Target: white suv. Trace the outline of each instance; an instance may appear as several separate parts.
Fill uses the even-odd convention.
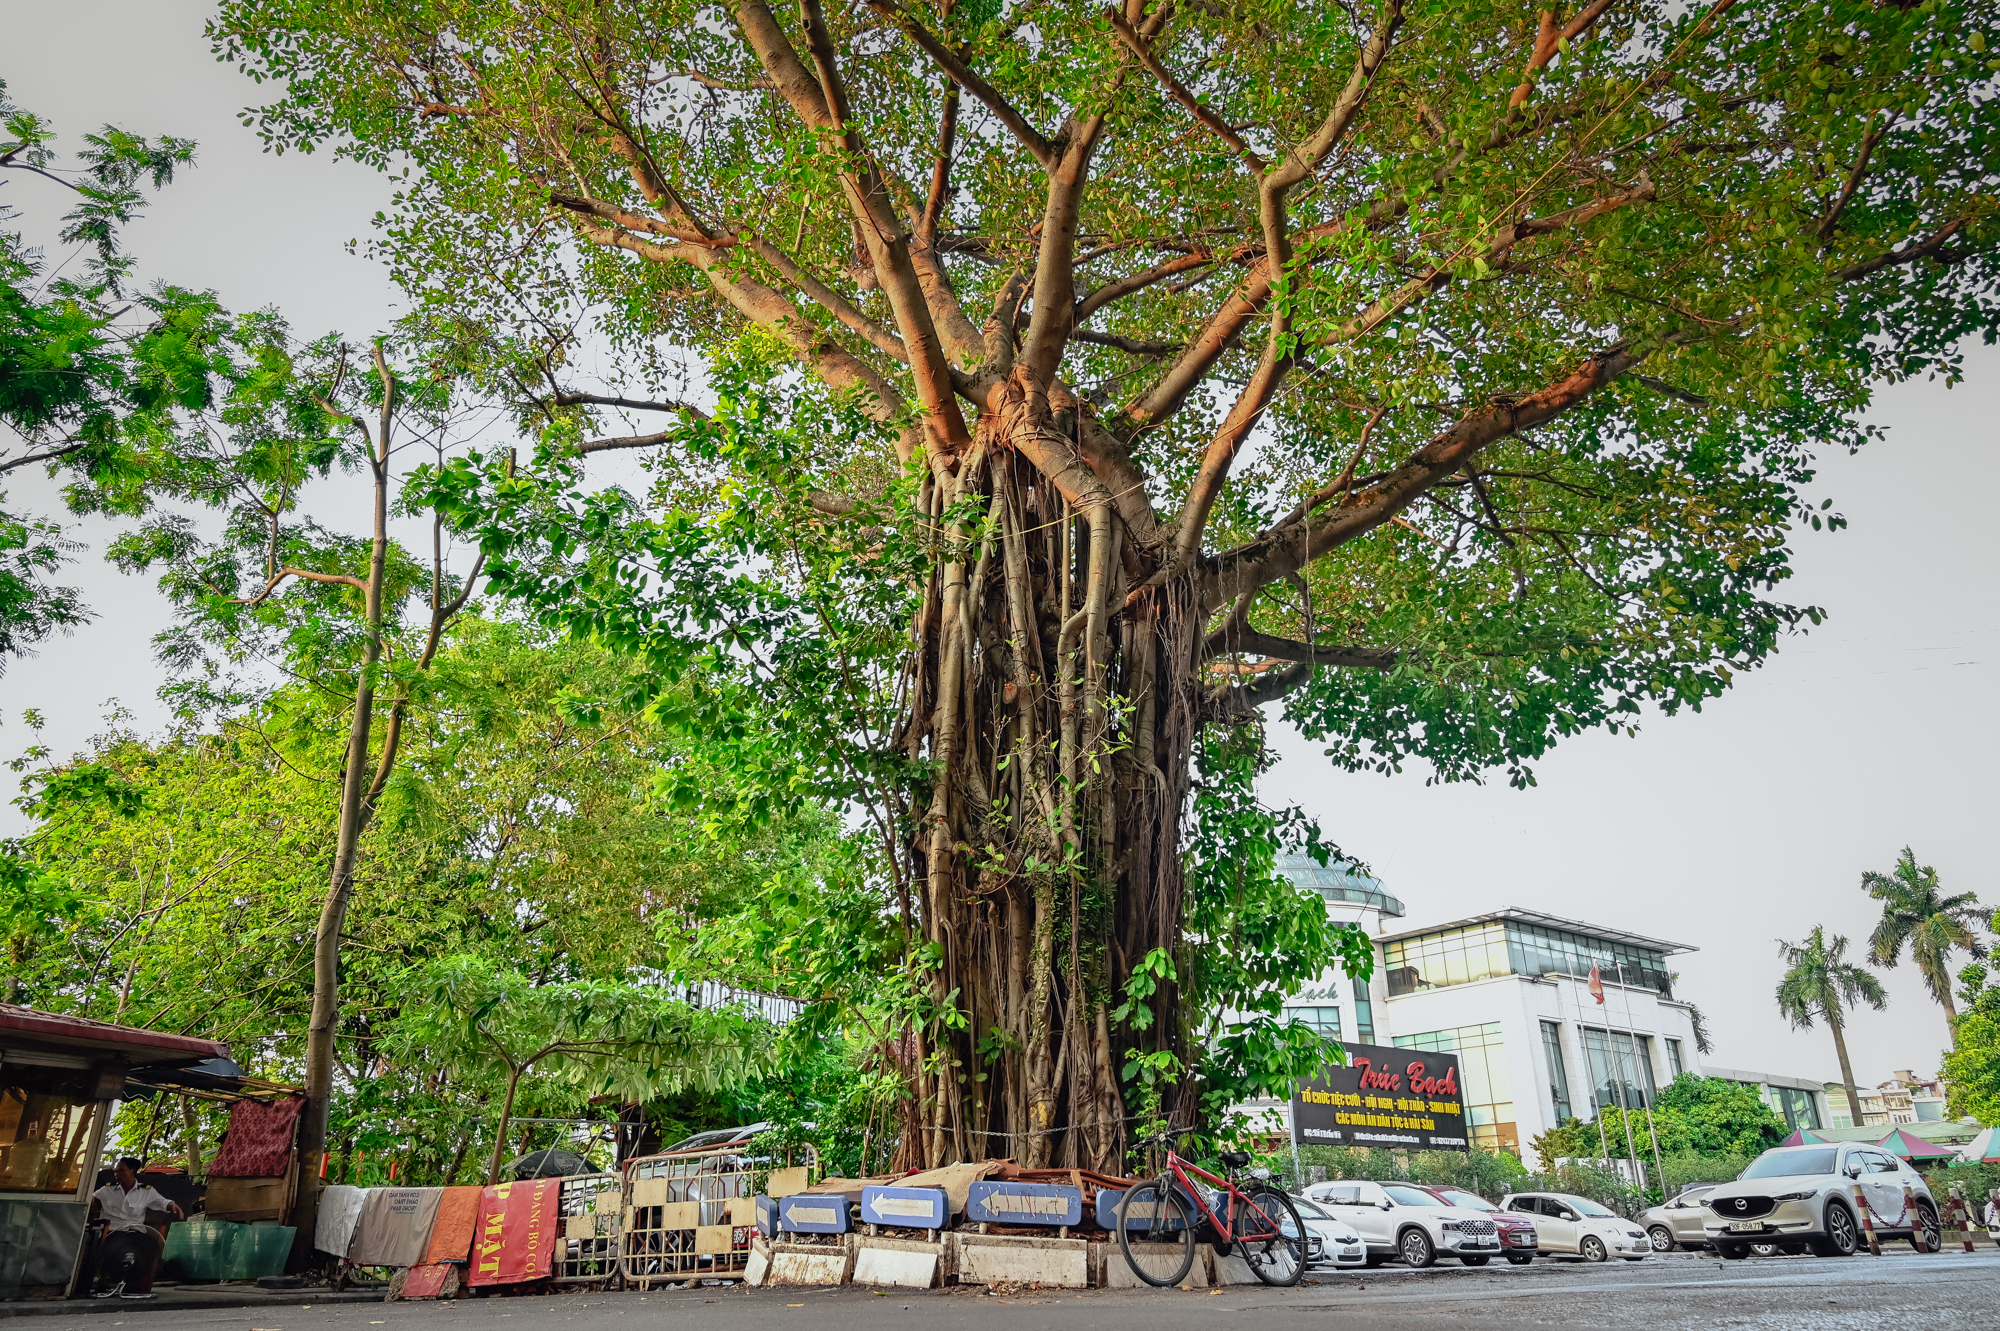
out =
[[[1613,1255],[1632,1261],[1641,1260],[1653,1251],[1652,1241],[1642,1229],[1593,1200],[1576,1195],[1553,1193],[1524,1193],[1504,1196],[1500,1207],[1533,1216],[1538,1235],[1538,1256],[1579,1256],[1589,1262],[1603,1262]]]
[[[1358,1232],[1365,1243],[1369,1267],[1394,1257],[1413,1267],[1428,1267],[1439,1256],[1452,1256],[1469,1266],[1482,1266],[1502,1251],[1495,1222],[1475,1211],[1447,1206],[1421,1188],[1398,1182],[1341,1181],[1316,1184],[1306,1188],[1304,1195]]]
[[[1864,1195],[1878,1237],[1912,1237],[1921,1230],[1931,1251],[1937,1252],[1941,1231],[1936,1204],[1921,1175],[1878,1147],[1863,1144],[1776,1147],[1760,1155],[1735,1182],[1718,1186],[1701,1200],[1713,1215],[1704,1221],[1705,1236],[1725,1259],[1744,1259],[1753,1244],[1776,1243],[1781,1252],[1842,1256],[1854,1254],[1861,1242],[1855,1194]],[[1914,1200],[1914,1209],[1905,1203],[1906,1188]]]

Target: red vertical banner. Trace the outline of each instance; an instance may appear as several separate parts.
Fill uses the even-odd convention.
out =
[[[479,1223],[472,1251],[470,1286],[516,1283],[544,1278],[550,1273],[553,1242],[559,1226],[558,1216],[561,1179],[538,1179],[485,1187],[480,1200]]]

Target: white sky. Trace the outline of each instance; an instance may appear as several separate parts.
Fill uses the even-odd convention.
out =
[[[1862,869],[1887,870],[1906,842],[1955,889],[2000,905],[1994,872],[1996,684],[2000,534],[1986,512],[2000,478],[2000,353],[1980,348],[1957,390],[1920,382],[1884,390],[1876,415],[1892,436],[1860,457],[1828,456],[1820,487],[1853,524],[1841,535],[1802,534],[1790,598],[1827,606],[1832,619],[1699,714],[1649,719],[1636,740],[1596,734],[1568,742],[1538,768],[1538,788],[1425,786],[1421,770],[1393,778],[1335,774],[1296,733],[1279,736],[1286,758],[1267,782],[1270,799],[1302,804],[1337,842],[1367,860],[1409,907],[1412,926],[1514,904],[1685,942],[1701,950],[1677,959],[1684,995],[1704,1007],[1718,1042],[1714,1064],[1827,1079],[1839,1074],[1825,1033],[1794,1033],[1775,1015],[1776,938],[1797,939],[1819,922],[1863,945],[1874,911],[1857,886]],[[393,319],[398,299],[381,269],[344,251],[388,196],[385,181],[323,155],[270,157],[235,117],[261,90],[210,58],[200,31],[207,4],[164,0],[54,4],[0,0],[1,72],[15,103],[55,119],[68,147],[102,123],[197,138],[199,161],[128,235],[146,277],[217,289],[234,309],[277,305],[303,335],[336,328],[363,336]],[[50,718],[41,739],[66,755],[97,731],[106,700],[117,699],[150,728],[164,720],[148,643],[169,617],[149,583],[122,577],[88,553],[65,579],[84,586],[100,620],[0,676],[0,757],[32,742],[19,713],[36,706]],[[1908,962],[1887,975],[1890,1009],[1857,1017],[1849,1038],[1858,1078],[1870,1084],[1903,1067],[1934,1073],[1946,1028]],[[46,217],[67,207],[54,186],[16,180],[0,199]],[[40,479],[14,477],[15,507],[54,507]],[[12,807],[0,812],[0,833],[22,828]],[[0,798],[12,797],[12,774],[0,770]]]

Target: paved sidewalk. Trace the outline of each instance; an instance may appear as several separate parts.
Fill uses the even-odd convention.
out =
[[[100,1314],[132,1314],[151,1311],[225,1309],[308,1308],[327,1304],[382,1303],[387,1287],[359,1288],[336,1293],[323,1286],[292,1289],[268,1289],[249,1284],[155,1284],[155,1298],[149,1300],[103,1299],[39,1300],[0,1302],[0,1318]]]

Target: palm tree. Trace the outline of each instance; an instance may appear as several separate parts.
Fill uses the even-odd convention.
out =
[[[1886,997],[1879,979],[1866,969],[1843,959],[1848,940],[1843,936],[1825,937],[1823,926],[1816,926],[1803,944],[1795,945],[1778,939],[1781,956],[1788,968],[1775,993],[1778,1010],[1797,1030],[1811,1029],[1816,1018],[1824,1018],[1833,1036],[1854,1127],[1862,1124],[1861,1103],[1844,1039],[1845,1014],[1864,1001],[1879,1011],[1886,1006]]]
[[[1905,941],[1930,993],[1943,1007],[1954,1039],[1959,1018],[1952,999],[1951,951],[1960,947],[1977,959],[1987,955],[1975,932],[1977,917],[1984,912],[1971,892],[1944,897],[1934,868],[1916,864],[1911,848],[1905,846],[1891,875],[1869,871],[1862,873],[1862,886],[1869,895],[1884,903],[1883,914],[1869,941],[1875,963],[1890,967],[1898,965]]]

